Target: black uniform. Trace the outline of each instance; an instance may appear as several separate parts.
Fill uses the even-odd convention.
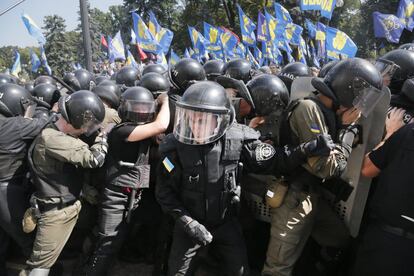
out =
[[[369,158],[381,171],[377,178],[376,185],[369,208],[369,215],[370,219],[362,238],[362,242],[357,255],[357,261],[353,275],[414,275],[414,268],[411,264],[414,250],[414,205],[412,201],[414,194],[414,188],[412,181],[414,174],[412,166],[414,162],[414,123],[405,126],[392,135],[380,148],[370,153]]]
[[[13,117],[6,117],[0,114],[0,217],[0,275],[3,272],[1,267],[5,261],[9,239],[10,236],[17,242],[27,256],[30,254],[33,240],[33,237],[23,232],[21,224],[24,213],[28,207],[29,201],[30,191],[26,175],[28,171],[26,160],[27,149],[31,142],[40,132],[46,124],[46,119],[29,119],[21,116]]]
[[[178,142],[172,134],[168,135],[160,146],[162,164],[160,167],[158,183],[156,190],[156,197],[162,208],[176,218],[185,215],[189,216],[204,225],[213,236],[212,248],[217,249],[229,275],[241,275],[247,272],[247,258],[242,234],[240,226],[235,217],[235,205],[238,195],[237,180],[236,180],[239,167],[239,160],[243,162],[247,170],[252,171],[262,170],[275,171],[285,171],[302,163],[305,158],[300,152],[294,152],[289,156],[282,150],[276,150],[271,146],[260,142],[258,132],[239,124],[233,124],[227,131],[223,137],[212,143],[194,146]],[[175,223],[174,234],[169,263],[169,274],[187,275],[191,273],[191,260],[202,246],[190,238],[179,223]]]

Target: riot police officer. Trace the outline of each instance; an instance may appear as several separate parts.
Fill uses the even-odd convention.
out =
[[[165,69],[163,65],[159,64],[149,64],[145,66],[142,72],[142,76],[143,76],[148,73],[157,73],[163,75],[163,76],[167,74],[167,70]]]
[[[132,66],[124,66],[116,73],[115,78],[116,82],[118,85],[122,85],[127,87],[131,87],[135,86],[135,82],[140,78],[140,73],[138,69]]]
[[[182,59],[169,70],[169,78],[174,88],[172,92],[173,94],[182,95],[187,88],[192,84],[198,81],[201,81],[206,79],[205,71],[202,65],[197,61],[193,59],[189,58]]]
[[[335,149],[326,157],[317,157],[309,158],[303,166],[296,169],[291,175],[287,175],[289,189],[282,205],[272,211],[271,233],[266,261],[261,275],[292,275],[293,267],[299,257],[310,234],[314,237],[320,245],[331,249],[332,255],[340,254],[342,248],[346,247],[349,239],[348,231],[326,201],[321,198],[322,185],[325,179],[340,177],[346,169],[348,159],[352,150],[353,141],[358,132],[355,124],[361,113],[366,117],[382,96],[382,77],[374,65],[363,59],[354,58],[339,62],[333,69],[329,71],[324,79],[314,78],[312,83],[319,93],[316,97],[301,99],[291,104],[288,110],[287,126],[282,127],[282,132],[288,134],[281,143],[302,143],[314,138],[321,133],[329,133],[335,141]],[[332,260],[337,260],[332,256],[328,256]],[[336,195],[344,200],[343,195]],[[344,188],[348,186],[343,182]]]
[[[306,156],[331,151],[325,136],[290,151],[285,151],[260,142],[258,133],[247,127],[234,122],[234,111],[223,87],[211,81],[202,81],[190,86],[176,104],[176,117],[173,134],[167,135],[160,147],[161,161],[156,189],[156,197],[162,208],[175,219],[173,239],[168,266],[169,275],[184,275],[191,274],[191,261],[199,250],[210,243],[218,251],[226,272],[231,275],[242,275],[247,273],[247,258],[240,226],[235,216],[235,209],[240,199],[240,188],[237,182],[241,167],[239,161],[243,162],[248,171],[266,170],[271,171],[281,171],[302,163]]]
[[[97,137],[94,144],[90,147],[78,138],[82,134],[89,135],[97,130],[104,118],[105,111],[102,101],[90,91],[80,90],[68,96],[63,96],[59,101],[59,108],[60,114],[57,121],[48,125],[35,140],[29,149],[28,158],[34,186],[34,193],[31,200],[37,222],[37,231],[31,255],[27,263],[32,269],[29,275],[48,275],[50,269],[56,261],[76,223],[81,206],[78,198],[81,191],[83,179],[83,168],[96,168],[103,165],[107,150],[106,133],[109,128],[103,130]]]
[[[171,86],[169,81],[168,80],[165,76],[155,72],[149,72],[145,74],[144,74],[139,82],[139,86],[141,86],[147,89],[152,93],[155,98],[157,98],[160,94],[168,92]]]
[[[38,76],[34,81],[34,87],[42,83],[46,83],[51,84],[56,86],[56,81],[50,76],[44,75],[40,75],[42,76]]]
[[[63,78],[63,81],[68,85],[75,91],[84,90],[90,90],[96,85],[95,82],[95,78],[93,74],[88,71],[84,69],[78,69],[71,73],[66,73]]]
[[[33,98],[27,90],[15,84],[0,84],[0,125],[1,129],[0,136],[0,275],[7,275],[5,264],[5,259],[8,255],[7,248],[9,244],[9,237],[13,238],[22,249],[27,258],[30,254],[33,240],[31,236],[23,232],[21,225],[24,213],[28,207],[30,191],[27,176],[28,169],[26,159],[27,149],[31,142],[40,132],[47,123],[46,118],[32,119],[36,104]]]
[[[19,81],[18,80],[16,77],[8,74],[2,73],[0,73],[0,84],[4,84],[9,83],[18,84]]]
[[[310,68],[306,65],[300,62],[293,62],[295,63],[290,63],[283,67],[281,71],[278,75],[278,76],[285,84],[288,89],[289,93],[290,92],[292,83],[296,78],[301,77],[308,77],[312,76],[312,74]]]
[[[39,103],[37,107],[36,106],[36,111],[34,115],[34,118],[38,118],[42,116],[43,116],[47,118],[51,115],[51,110],[55,104],[56,103],[57,103],[61,96],[60,92],[55,85],[47,83],[41,83],[34,87],[34,88],[32,92],[32,95],[38,99]]]
[[[219,60],[208,60],[203,66],[206,76],[208,80],[214,81],[217,76],[223,75],[225,65],[223,61]]]
[[[165,131],[169,123],[169,116],[168,98],[166,94],[157,98],[157,102],[162,106],[155,119],[156,103],[150,91],[142,87],[130,87],[122,94],[119,112],[122,122],[112,130],[108,138],[109,148],[106,164],[107,173],[100,210],[99,227],[99,238],[95,251],[91,257],[85,270],[86,275],[106,275],[110,265],[118,252],[128,233],[128,224],[133,211],[137,206],[141,197],[143,188],[148,188],[150,168],[148,163],[151,138]]]
[[[380,58],[399,66],[394,68],[393,72],[389,86],[392,94],[396,94],[400,93],[400,91],[405,80],[414,77],[414,52],[412,51],[400,49],[396,49],[389,52]],[[379,66],[381,67],[386,68],[383,66]]]
[[[238,58],[236,59],[231,60],[225,64],[224,69],[224,75],[234,79],[241,80],[245,83],[247,83],[252,77],[253,71],[250,62],[245,59]]]

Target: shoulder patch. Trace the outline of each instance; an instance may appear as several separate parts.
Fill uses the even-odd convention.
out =
[[[275,151],[274,147],[270,145],[265,143],[261,143],[256,147],[255,152],[256,160],[259,161],[265,161],[270,159],[275,155]]]
[[[168,157],[165,157],[162,162],[162,163],[165,168],[169,173],[173,170],[175,166],[173,164],[169,159]]]
[[[313,123],[310,125],[310,129],[312,133],[319,134],[321,133],[321,130],[319,126],[317,125],[319,124]]]

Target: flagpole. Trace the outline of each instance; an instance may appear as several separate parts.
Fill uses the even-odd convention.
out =
[[[86,69],[90,72],[92,72],[92,55],[91,42],[89,26],[88,12],[87,5],[87,0],[80,0],[80,9],[81,21],[83,40],[85,57],[85,61]]]
[[[5,11],[0,12],[0,16],[1,16],[17,6],[25,1],[26,0],[21,0],[17,2],[4,10]]]

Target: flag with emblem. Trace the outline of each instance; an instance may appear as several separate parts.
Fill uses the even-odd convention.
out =
[[[281,24],[285,25],[289,23],[293,22],[293,21],[288,11],[288,10],[278,3],[275,2],[274,5],[275,15]]]
[[[400,20],[399,18],[394,15],[390,14],[384,14],[377,12],[373,12],[373,21],[374,31],[375,37],[380,38],[386,38],[388,42],[395,43],[399,43],[400,38],[405,26]]]
[[[169,63],[172,67],[173,66],[180,60],[180,57],[175,53],[173,49],[170,50],[170,56]]]
[[[122,40],[120,31],[118,31],[115,36],[111,39],[109,46],[109,57],[111,61],[112,62],[113,62],[118,59],[121,60],[125,60],[125,52],[124,45]]]
[[[290,44],[294,45],[298,45],[300,44],[300,40],[303,30],[304,29],[300,26],[296,24],[292,23],[288,23],[285,28],[285,34],[284,32],[285,38]]]
[[[406,30],[412,31],[414,27],[414,0],[400,0],[397,11],[397,16],[405,26]]]
[[[222,32],[220,29],[205,22],[203,22],[204,30],[204,38],[209,42],[207,46],[207,49],[211,52],[215,52],[215,53],[223,51],[222,50],[221,42],[220,40],[220,36]]]
[[[143,20],[139,15],[134,12],[132,12],[133,25],[133,29],[135,33],[137,42],[139,44],[140,48],[147,52],[154,53],[152,54],[157,54],[163,51],[163,49],[159,44],[153,35],[152,35],[147,26]]]
[[[320,12],[321,16],[326,18],[330,20],[332,18],[332,14],[334,9],[336,5],[336,0],[322,0],[320,6]]]
[[[309,19],[305,19],[305,28],[307,29],[309,37],[313,39],[314,39],[316,35],[316,30],[317,32],[315,24],[310,20]]]
[[[259,12],[258,14],[257,33],[257,41],[266,41],[268,38],[267,26],[266,19],[265,15],[263,13]]]
[[[356,45],[349,36],[345,33],[337,29],[330,27],[326,27],[326,48],[327,58],[335,60],[339,60],[343,58],[350,58],[355,57],[358,49]]]
[[[250,46],[254,46],[256,43],[256,38],[255,34],[256,26],[253,22],[244,12],[241,7],[237,4],[238,11],[240,24],[242,39],[243,43],[246,45]]]
[[[197,55],[198,56],[206,56],[208,43],[207,41],[201,33],[197,31],[194,27],[188,26],[188,30],[189,34],[193,47],[194,51]]]
[[[316,27],[316,32],[315,39],[317,43],[317,54],[318,58],[325,58],[326,54],[326,26],[323,24],[319,22],[317,22]]]

